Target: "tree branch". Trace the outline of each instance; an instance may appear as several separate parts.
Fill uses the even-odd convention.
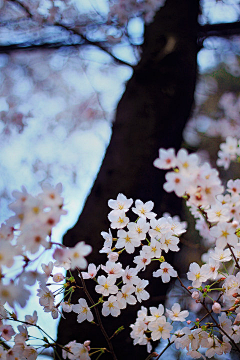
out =
[[[228,23],[208,24],[199,27],[198,37],[201,38],[205,38],[213,36],[222,37],[229,37],[237,35],[240,35],[240,21],[236,22]]]

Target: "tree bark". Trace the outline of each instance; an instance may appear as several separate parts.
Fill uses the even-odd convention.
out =
[[[178,149],[181,145],[183,128],[190,114],[193,102],[197,70],[197,39],[199,0],[167,0],[165,6],[157,13],[153,22],[146,27],[144,44],[142,48],[142,57],[126,87],[126,90],[118,104],[115,121],[113,125],[112,137],[100,170],[83,210],[75,226],[65,234],[63,241],[66,246],[74,246],[77,242],[82,241],[92,245],[93,251],[87,260],[96,264],[105,263],[106,256],[98,253],[104,243],[100,231],[108,231],[109,225],[107,217],[110,210],[107,205],[108,198],[115,199],[120,192],[129,197],[144,201],[153,200],[155,204],[154,210],[160,218],[165,210],[173,215],[178,214],[181,208],[181,201],[163,191],[162,186],[164,182],[164,172],[154,168],[153,162],[157,157],[159,147],[167,148],[172,147]],[[123,324],[126,329],[113,338],[112,342],[118,359],[146,359],[146,346],[133,346],[130,331],[129,325],[135,321],[137,310],[142,306],[155,306],[164,301],[167,287],[159,280],[151,277],[152,272],[160,265],[155,264],[150,269],[138,275],[151,281],[146,290],[152,295],[149,301],[133,306],[128,306],[118,318],[108,317],[102,320],[109,337]],[[61,319],[59,326],[57,342],[64,345],[75,338],[80,343],[90,338],[92,347],[107,347],[105,340],[97,326],[86,322],[79,325],[76,321],[76,313],[65,314],[66,319]],[[119,259],[125,266],[131,264],[133,256],[124,253]],[[86,284],[93,298],[97,301],[99,297],[94,291],[94,285]],[[80,297],[84,297],[83,293],[76,292],[74,302]]]

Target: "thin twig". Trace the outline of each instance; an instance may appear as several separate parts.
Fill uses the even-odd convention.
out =
[[[112,344],[108,335],[102,323],[100,315],[98,310],[97,307],[94,306],[94,310],[98,321],[99,326],[108,344],[109,348],[114,360],[117,360],[117,358],[114,352],[114,350]],[[95,303],[87,289],[86,285],[81,272],[80,269],[77,268],[80,277],[82,282],[83,288],[83,289],[91,304],[91,305],[95,305]]]
[[[236,266],[240,271],[240,266],[236,257],[230,245],[227,243],[227,245],[229,249],[230,250],[233,257],[235,261],[236,265]]]

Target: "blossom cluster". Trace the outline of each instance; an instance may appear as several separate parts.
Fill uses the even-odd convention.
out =
[[[240,145],[239,141],[236,138],[229,136],[226,138],[226,142],[220,144],[220,149],[222,149],[218,151],[218,156],[217,165],[219,166],[223,166],[226,171],[229,167],[231,161],[235,161],[238,160],[240,153]]]
[[[99,253],[106,253],[108,258],[105,264],[102,264],[97,267],[92,263],[89,264],[87,272],[82,271],[81,273],[83,280],[92,279],[97,282],[94,290],[101,295],[100,304],[102,303],[102,315],[106,316],[110,315],[116,317],[120,315],[121,311],[129,305],[134,305],[139,302],[149,299],[150,295],[145,289],[150,281],[139,278],[139,273],[147,268],[145,267],[150,264],[152,260],[156,260],[160,261],[160,267],[157,271],[153,272],[153,277],[161,277],[163,282],[169,282],[171,277],[176,277],[177,273],[170,264],[165,261],[162,252],[168,253],[168,251],[179,251],[178,243],[180,235],[185,232],[185,223],[168,216],[156,219],[156,215],[152,210],[154,205],[152,201],[144,203],[140,200],[135,200],[135,206],[131,210],[139,216],[135,222],[131,222],[126,215],[133,203],[133,199],[127,199],[125,195],[119,194],[116,200],[110,199],[108,203],[111,210],[108,216],[110,222],[110,226],[117,234],[117,238],[113,238],[111,230],[101,233],[105,241]],[[77,304],[66,303],[62,308],[68,312],[72,310],[78,314],[77,321],[80,323],[86,320],[91,322],[94,318],[93,314],[87,302],[84,298],[80,298]],[[135,268],[128,265],[125,269],[119,259],[121,255],[124,251],[131,254],[138,249],[138,255],[134,256],[133,261]],[[103,271],[105,275],[99,275],[99,271]]]
[[[134,345],[138,344],[141,345],[147,345],[148,352],[152,352],[152,346],[150,340],[156,341],[161,339],[161,338],[165,340],[171,338],[170,332],[172,331],[173,327],[167,320],[164,315],[164,308],[161,303],[158,308],[154,307],[150,307],[150,314],[152,315],[147,315],[147,309],[143,305],[137,314],[137,318],[135,324],[131,324],[132,331],[130,335],[134,340]],[[178,303],[174,303],[171,310],[166,309],[167,316],[172,322],[177,321],[184,322],[189,313],[187,310],[181,311],[180,305]],[[148,334],[151,332],[151,335]]]
[[[146,308],[142,306],[138,312],[136,322],[130,326],[133,345],[146,345],[148,352],[152,352],[153,341],[168,340],[168,346],[173,343],[177,349],[186,349],[189,356],[193,358],[202,358],[229,353],[233,347],[239,351],[237,344],[240,340],[240,264],[240,180],[229,180],[225,189],[220,180],[217,170],[211,168],[209,164],[201,164],[198,156],[181,149],[176,155],[173,149],[159,149],[159,158],[153,163],[157,168],[168,170],[164,189],[169,192],[174,191],[178,197],[183,197],[196,221],[196,227],[204,238],[210,248],[202,257],[204,264],[191,263],[187,274],[188,288],[184,285],[173,266],[165,260],[165,253],[179,251],[179,239],[186,230],[186,223],[166,214],[159,218],[153,211],[154,203],[150,201],[133,200],[120,193],[117,198],[108,200],[110,229],[101,233],[104,241],[100,253],[106,254],[107,260],[102,264],[87,263],[85,258],[91,251],[91,247],[82,241],[71,248],[52,242],[52,229],[66,212],[63,208],[62,188],[59,183],[55,188],[44,184],[41,193],[34,197],[23,187],[21,192],[17,191],[13,193],[15,201],[8,206],[16,214],[1,225],[0,252],[1,279],[0,284],[0,325],[1,337],[7,341],[14,340],[14,345],[9,349],[1,347],[0,352],[4,359],[20,358],[35,360],[38,354],[38,350],[29,344],[29,327],[38,327],[38,315],[36,311],[31,315],[26,315],[24,321],[19,319],[15,311],[15,304],[25,306],[30,294],[29,287],[39,281],[37,296],[44,311],[50,313],[54,320],[62,313],[74,312],[78,323],[88,322],[97,323],[100,315],[116,317],[129,306],[141,303],[151,297],[147,288],[149,281],[141,278],[141,272],[154,261],[159,261],[159,268],[152,273],[152,277],[159,277],[163,283],[169,282],[171,278],[177,278],[191,300],[202,306],[205,312],[203,319],[189,320],[189,312],[181,309],[180,303],[175,302],[169,310],[161,304],[155,307]],[[71,360],[89,360],[94,353],[99,356],[105,352],[105,348],[91,348],[89,339],[80,344],[74,340],[64,346],[62,356]],[[76,282],[70,272],[76,268],[84,288],[90,280],[95,282],[95,292],[101,296],[96,304],[88,293],[85,298],[81,296],[76,304],[71,301]],[[32,271],[29,266],[49,249],[53,249],[53,261],[42,265],[42,272],[37,270]],[[14,279],[8,279],[8,269],[13,268],[16,258],[22,259],[21,270]],[[133,265],[122,266],[121,260],[125,252],[133,255]],[[55,271],[58,267],[69,270],[70,277]],[[41,350],[49,346],[49,342],[43,336]],[[20,322],[17,332],[8,321]],[[6,302],[13,310],[12,314],[5,308]],[[52,291],[52,284],[58,285],[58,290]],[[56,301],[56,295],[62,296],[60,302]]]
[[[240,97],[233,93],[227,92],[222,95],[218,103],[218,107],[215,118],[210,118],[208,115],[206,116],[201,113],[192,118],[188,123],[184,131],[184,135],[186,142],[192,145],[199,144],[200,140],[202,134],[210,138],[219,138],[225,139],[229,136],[231,137],[240,138]],[[211,93],[215,90],[212,88],[212,84],[208,84],[209,88],[211,88]]]
[[[135,0],[131,1],[125,0],[119,0],[115,1],[110,2],[109,20],[110,18],[111,20],[116,19],[120,25],[125,25],[131,17],[142,15],[147,24],[148,23],[152,22],[154,16],[156,11],[165,4],[165,0]]]
[[[240,342],[239,309],[240,291],[239,273],[240,243],[239,239],[240,203],[240,180],[228,180],[226,191],[219,180],[217,171],[212,169],[206,164],[200,165],[200,159],[194,154],[187,154],[186,150],[181,149],[176,156],[173,149],[166,150],[160,149],[158,159],[154,161],[155,166],[164,169],[174,169],[174,171],[166,174],[167,182],[163,185],[166,191],[174,191],[179,196],[183,196],[186,200],[190,210],[196,219],[196,227],[204,237],[208,239],[208,244],[212,246],[202,258],[205,264],[201,266],[195,262],[190,264],[187,278],[192,282],[188,290],[193,299],[205,306],[205,299],[209,298],[212,302],[212,311],[217,314],[221,313],[218,320],[214,319],[222,339],[219,338],[205,327],[196,323],[193,331],[182,329],[174,341],[177,348],[188,348],[191,342],[191,350],[187,353],[195,359],[202,356],[199,350],[200,346],[207,348],[205,355],[209,358],[215,354],[219,355],[229,352],[234,344]],[[219,291],[218,297],[215,301],[209,294],[215,291]],[[190,339],[188,343],[183,341],[187,334]],[[196,331],[197,337],[193,336]],[[238,144],[236,138],[234,143]],[[198,339],[201,334],[201,341]],[[190,292],[191,288],[195,291]]]
[[[55,187],[46,184],[42,186],[42,192],[35,196],[28,193],[24,186],[21,191],[14,191],[12,196],[16,199],[8,206],[15,214],[5,221],[0,228],[0,270],[1,274],[0,285],[0,325],[1,337],[7,341],[12,340],[14,335],[14,346],[7,351],[1,347],[2,357],[7,359],[20,358],[34,360],[38,354],[35,348],[27,344],[29,338],[28,327],[37,325],[38,316],[36,311],[31,315],[26,315],[24,321],[17,319],[16,306],[25,307],[31,293],[29,288],[37,282],[39,283],[39,288],[37,292],[39,299],[39,303],[45,312],[51,313],[53,319],[57,318],[59,314],[59,303],[56,303],[56,296],[65,290],[63,284],[59,285],[61,290],[53,293],[50,288],[51,284],[60,284],[65,278],[61,271],[53,273],[53,269],[57,267],[68,268],[86,268],[87,264],[85,257],[91,252],[91,247],[81,242],[71,249],[63,248],[61,244],[54,243],[52,240],[52,230],[60,220],[61,216],[67,213],[63,208],[62,186],[60,183]],[[42,272],[37,269],[35,263],[44,253],[50,249],[54,249],[53,258],[56,260],[54,264],[51,260],[47,265],[42,263]],[[16,321],[22,323],[18,327],[18,332],[16,333],[9,321]],[[9,306],[12,308],[13,312],[9,312]],[[17,274],[12,278],[11,273]],[[49,282],[52,278],[53,282]]]

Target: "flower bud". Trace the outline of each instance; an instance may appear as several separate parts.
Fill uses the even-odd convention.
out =
[[[200,295],[198,291],[193,291],[193,292],[191,296],[193,299],[198,300],[200,297]]]
[[[90,340],[86,340],[83,345],[85,346],[88,351],[90,351],[90,345],[91,341]]]
[[[112,252],[108,254],[108,259],[112,262],[116,262],[118,260],[119,254],[116,252]]]
[[[57,273],[53,275],[53,281],[57,283],[63,281],[65,277],[64,276],[62,273]]]
[[[238,225],[239,227],[239,222],[235,220],[231,222],[233,223],[231,225],[235,228],[237,229]]]
[[[187,320],[187,323],[188,325],[191,324],[191,320]]]
[[[217,314],[221,312],[221,306],[218,302],[214,302],[214,304],[212,306],[212,311]]]

